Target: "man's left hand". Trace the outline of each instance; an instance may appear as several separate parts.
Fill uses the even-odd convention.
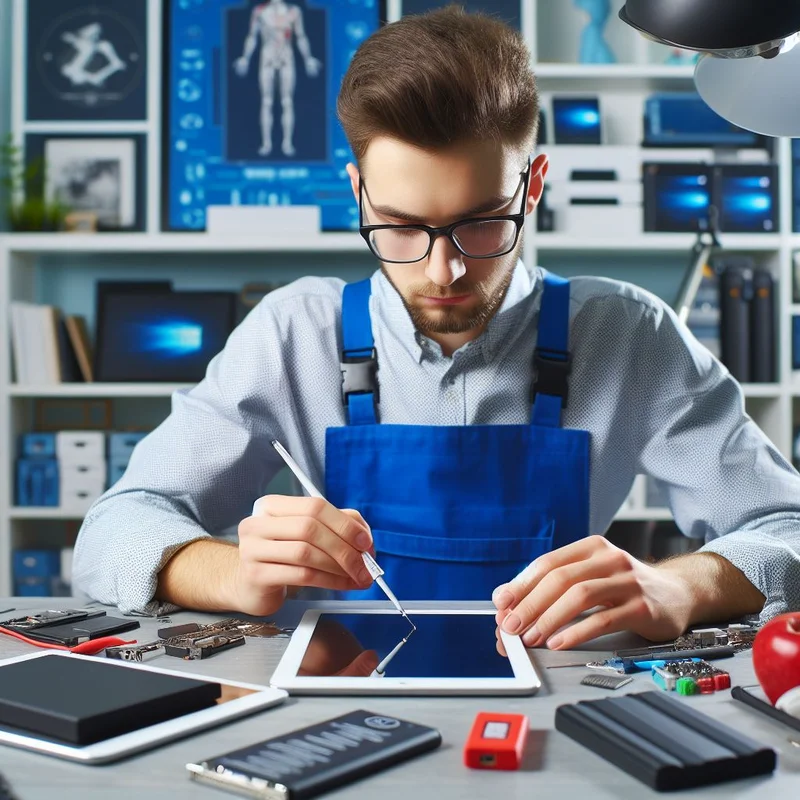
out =
[[[500,586],[493,592],[493,601],[498,610],[497,623],[506,633],[520,635],[525,646],[535,647],[546,642],[550,649],[570,649],[596,637],[623,630],[629,630],[653,641],[667,641],[681,635],[692,622],[695,600],[690,582],[677,570],[645,564],[600,536],[594,535],[541,556],[509,583]],[[583,613],[597,608],[594,613],[561,630]],[[498,631],[498,650],[505,654]]]

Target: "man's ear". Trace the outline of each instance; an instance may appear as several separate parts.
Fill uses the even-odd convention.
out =
[[[346,170],[350,179],[352,190],[356,201],[358,204],[359,196],[360,174],[357,167],[352,163],[347,163]]]
[[[526,207],[526,214],[531,213],[540,201],[544,190],[545,180],[549,167],[549,160],[546,154],[541,154],[532,162]]]

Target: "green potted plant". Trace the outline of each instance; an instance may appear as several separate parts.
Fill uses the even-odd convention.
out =
[[[14,144],[12,135],[8,134],[0,144],[0,186],[3,190],[5,210],[11,230],[17,232],[61,231],[69,208],[59,201],[48,202],[44,197],[45,175],[45,164],[43,158],[36,158],[26,164],[23,159],[21,148]]]

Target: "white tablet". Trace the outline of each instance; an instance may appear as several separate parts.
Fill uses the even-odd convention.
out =
[[[288,696],[286,692],[272,687],[217,679],[182,671],[166,669],[129,662],[113,661],[104,657],[75,656],[66,652],[50,650],[2,660],[0,666],[46,657],[87,658],[107,664],[109,669],[133,669],[178,676],[216,684],[220,687],[220,697],[213,706],[94,743],[82,746],[54,740],[21,730],[0,726],[0,744],[11,745],[63,758],[90,764],[109,762],[120,758],[222,723],[282,703]]]
[[[360,609],[342,612],[311,610],[305,613],[271,679],[272,685],[295,694],[331,695],[336,694],[365,695],[397,694],[458,695],[531,695],[539,689],[541,681],[520,638],[500,632],[508,658],[497,652],[495,612],[491,610],[413,610],[409,615],[417,630],[413,631],[407,619],[392,609]]]

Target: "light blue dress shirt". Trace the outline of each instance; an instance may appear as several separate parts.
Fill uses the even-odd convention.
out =
[[[678,526],[687,536],[705,539],[704,550],[718,553],[737,566],[766,597],[763,619],[800,606],[800,476],[746,414],[741,389],[725,368],[700,345],[663,302],[638,287],[604,279],[572,279],[570,345],[573,361],[565,426],[591,432],[591,533],[604,533],[629,493],[636,474],[648,474],[661,483]],[[159,605],[152,601],[160,568],[184,544],[237,526],[283,464],[269,442],[278,437],[316,484],[323,487],[325,428],[345,424],[339,361],[342,281],[308,277],[268,294],[235,331],[198,386],[174,394],[170,416],[137,446],[125,476],[93,506],[85,520],[74,551],[73,585],[98,601],[117,605],[124,611],[154,612]],[[379,271],[372,278],[371,311],[379,362],[380,418],[385,423],[429,425],[522,424],[530,421],[529,391],[542,285],[542,271],[529,272],[519,263],[502,306],[482,335],[449,357],[415,329],[399,295]]]

